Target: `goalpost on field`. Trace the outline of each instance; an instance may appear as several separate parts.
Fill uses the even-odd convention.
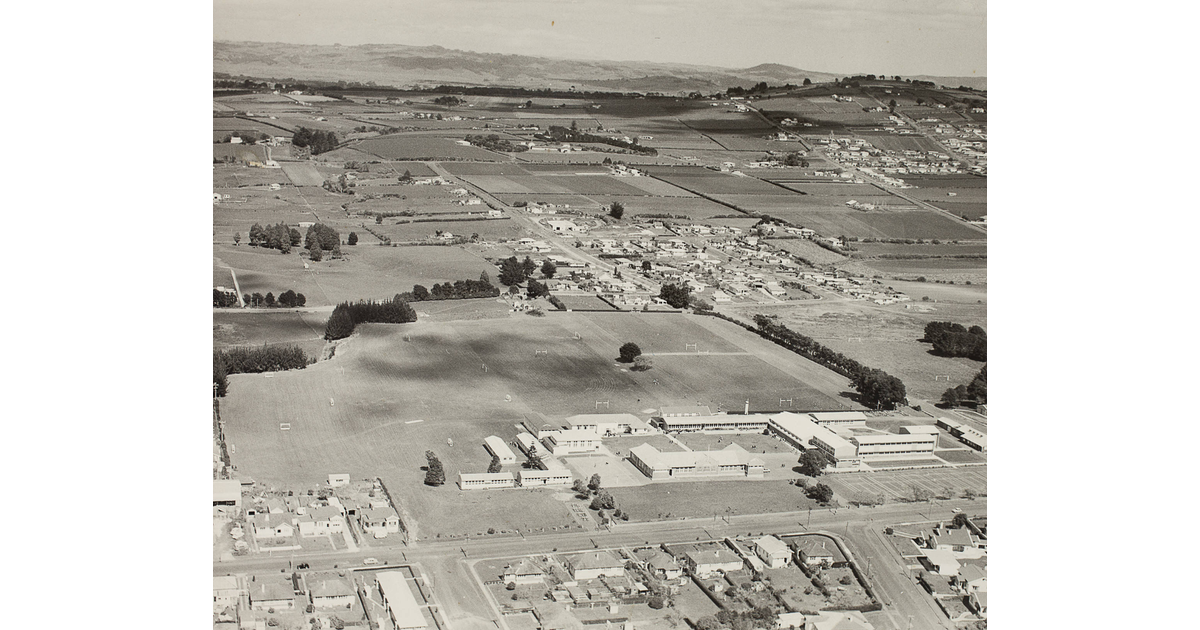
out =
[[[698,347],[696,343],[689,343],[685,344],[685,351],[689,350],[694,352],[698,352]]]
[[[785,402],[789,408],[792,407],[793,402],[793,398],[779,398],[779,406],[782,408]]]
[[[573,336],[574,339],[578,340],[582,339],[582,338],[579,332],[575,332]]]
[[[606,410],[610,409],[609,401],[605,400],[607,401],[596,401],[595,404],[595,409],[598,410],[602,404]]]
[[[535,356],[546,355],[548,354],[548,350],[535,350]]]
[[[279,428],[281,431],[284,430],[290,430],[291,428],[291,423],[279,423]]]
[[[948,383],[950,380],[950,376],[948,375],[935,375],[935,382],[937,382],[943,379],[945,379]]]

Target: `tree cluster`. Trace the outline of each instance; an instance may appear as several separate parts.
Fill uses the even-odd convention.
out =
[[[432,100],[435,104],[447,106],[455,106],[465,104],[467,101],[456,96],[448,95],[438,97]]]
[[[964,357],[979,361],[987,361],[987,340],[985,330],[978,326],[973,326],[968,329],[960,324],[949,322],[929,322],[925,328],[923,341],[932,343],[934,351],[937,355],[952,357]]]
[[[513,256],[501,262],[499,279],[502,284],[509,286],[520,284],[533,275],[537,269],[537,265],[532,259],[527,256],[523,261],[519,261]]]
[[[960,385],[946,390],[942,396],[941,403],[949,407],[953,407],[965,404],[970,405],[987,404],[987,383],[986,366],[985,364],[968,385]]]
[[[349,336],[360,323],[405,323],[417,321],[416,312],[398,295],[392,299],[379,302],[372,301],[344,302],[336,306],[326,325],[325,338],[329,340],[341,339]]]
[[[254,223],[249,232],[249,245],[257,247],[265,247],[271,249],[276,249],[285,254],[290,252],[291,248],[300,245],[302,238],[298,230],[294,228],[290,228],[282,223],[270,225],[265,228],[260,223]]]
[[[792,167],[797,167],[806,168],[810,166],[809,162],[801,157],[798,152],[790,152],[784,156],[784,165]]]
[[[830,487],[822,483],[819,483],[806,489],[806,496],[823,504],[827,504],[833,499],[834,493]]]
[[[298,346],[290,345],[265,346],[259,347],[239,347],[214,351],[213,380],[217,387],[217,396],[224,396],[228,386],[226,377],[230,374],[271,372],[303,368],[316,361],[309,357]]]
[[[620,201],[615,201],[610,205],[609,215],[613,218],[619,220],[623,217],[625,210],[624,206]]]
[[[320,223],[316,223],[309,227],[304,237],[304,247],[311,251],[315,246],[322,250],[328,251],[340,248],[340,234],[330,226]]]
[[[466,136],[465,140],[473,145],[499,152],[504,152],[511,153],[527,151],[529,147],[522,144],[516,144],[495,134],[484,135],[470,135]]]
[[[775,628],[777,624],[778,614],[772,606],[758,606],[750,609],[740,611],[729,609],[720,610],[715,616],[715,620],[720,624],[728,626],[732,629],[745,628],[762,628],[770,630]]]
[[[587,133],[574,128],[551,125],[546,134],[535,136],[545,139],[562,142],[600,143],[628,150],[643,155],[657,155],[657,150],[637,144],[636,139],[630,142],[626,142],[620,139],[611,138]]]
[[[828,459],[824,452],[814,448],[804,451],[799,459],[800,469],[801,473],[810,477],[815,477],[820,476],[828,464]]]
[[[427,465],[427,472],[424,484],[432,486],[444,485],[445,481],[444,467],[433,451],[426,451]]]
[[[527,289],[526,287],[527,296],[531,299],[550,295],[549,286],[531,278],[527,282]]]
[[[230,307],[234,306],[238,304],[238,299],[236,293],[228,291],[220,291],[215,288],[213,290],[213,306],[221,308]]]
[[[774,322],[769,317],[760,314],[753,317],[760,335],[853,380],[863,404],[875,409],[894,409],[899,405],[907,402],[905,387],[899,379],[880,370],[869,368],[853,359],[822,345],[813,339]]]
[[[258,292],[251,294],[244,294],[243,299],[244,303],[250,307],[260,307],[264,306],[268,307],[281,306],[289,308],[303,306],[307,303],[304,295],[295,292],[289,289],[276,298],[273,293],[268,292],[265,296]]]
[[[689,301],[691,288],[685,283],[672,283],[670,284],[665,284],[661,287],[659,297],[667,302],[667,304],[674,308],[687,308]]]
[[[338,144],[338,140],[335,133],[331,131],[311,130],[301,126],[294,134],[292,140],[292,144],[298,147],[309,147],[313,155],[323,153],[337,148]]]
[[[636,344],[632,342],[628,342],[619,347],[619,361],[625,363],[631,363],[642,354],[640,347]]]

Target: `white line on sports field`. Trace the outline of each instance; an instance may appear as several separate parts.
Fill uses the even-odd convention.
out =
[[[406,421],[405,424],[410,424],[423,422],[425,420],[421,419],[418,419],[414,420]]]

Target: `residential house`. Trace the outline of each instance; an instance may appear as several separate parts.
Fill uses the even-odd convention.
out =
[[[400,533],[400,518],[394,509],[390,507],[371,507],[369,508],[360,508],[357,514],[360,528],[365,534],[370,534],[377,538],[384,538],[390,533]]]
[[[625,571],[623,562],[611,552],[605,551],[591,551],[572,556],[567,559],[567,565],[574,580],[594,579],[601,576],[623,576]]]
[[[710,549],[694,549],[685,553],[685,560],[692,568],[693,573],[701,577],[711,576],[719,571],[726,572],[742,570],[743,560],[737,555],[725,548],[712,548]]]
[[[654,576],[660,579],[676,579],[682,577],[683,569],[675,558],[661,550],[652,548],[639,550],[633,553]]]
[[[874,630],[874,626],[868,622],[862,613],[857,611],[825,611],[813,616],[809,616],[806,621],[805,630]]]
[[[504,568],[504,572],[502,576],[502,581],[506,584],[514,583],[519,584],[526,584],[541,583],[544,578],[542,570],[529,558],[525,558],[515,567],[509,565]]]
[[[922,571],[918,575],[918,581],[924,587],[927,592],[936,597],[941,596],[949,596],[954,594],[954,590],[947,576]]]
[[[242,595],[248,592],[240,586],[237,576],[214,576],[213,581],[213,597],[214,601],[213,606],[214,611],[219,611],[223,610],[227,607],[236,607]]]
[[[971,593],[978,591],[987,592],[987,572],[986,568],[975,564],[966,564],[961,567],[958,575],[955,579],[956,583],[961,587],[964,592]]]
[[[352,605],[357,598],[357,593],[349,581],[336,574],[317,574],[306,577],[305,582],[308,587],[311,604],[317,608],[329,608],[346,607]]]
[[[968,607],[978,615],[986,617],[987,611],[987,590],[971,592],[967,600]]]
[[[774,536],[764,536],[754,540],[755,552],[769,568],[776,569],[785,567],[789,564],[792,554],[790,548],[782,541]]]
[[[825,536],[815,535],[806,535],[796,537],[790,540],[791,545],[795,550],[797,561],[809,566],[823,565],[833,567],[845,566],[847,562],[845,557],[832,539]]]
[[[931,549],[941,549],[959,552],[963,552],[965,549],[975,547],[975,542],[970,532],[967,528],[963,527],[962,528],[952,529],[941,528],[935,529],[928,539],[928,544]]]
[[[254,535],[256,539],[284,539],[291,538],[295,532],[292,522],[292,518],[290,514],[260,513],[255,516],[254,525]]]
[[[404,574],[398,571],[387,571],[376,574],[376,583],[388,614],[392,627],[396,630],[422,630],[428,626],[420,607],[415,598]]]
[[[255,610],[263,610],[274,609],[278,611],[296,609],[294,586],[290,579],[273,576],[266,576],[251,582],[248,589],[251,608]]]
[[[301,537],[311,537],[332,534],[341,534],[344,530],[344,520],[339,509],[332,506],[324,506],[309,509],[297,519]]]

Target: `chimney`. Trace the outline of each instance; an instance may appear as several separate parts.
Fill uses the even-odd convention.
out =
[[[749,400],[747,399],[745,403],[745,409],[744,413],[747,414],[749,413]]]

